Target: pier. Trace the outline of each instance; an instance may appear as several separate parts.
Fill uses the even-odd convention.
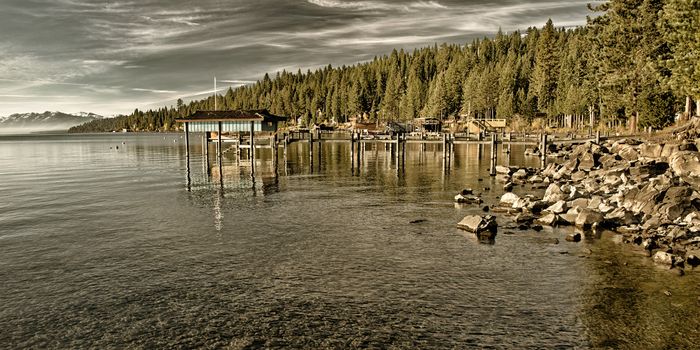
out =
[[[184,124],[187,166],[190,170],[190,133],[201,134],[202,144],[203,166],[208,176],[212,176],[210,154],[210,144],[215,145],[215,162],[218,169],[215,173],[223,184],[223,156],[233,152],[236,165],[240,167],[249,167],[251,177],[255,180],[257,151],[263,149],[270,149],[272,153],[272,165],[277,175],[280,148],[285,162],[287,158],[287,148],[294,143],[308,143],[308,163],[311,171],[315,169],[314,159],[322,160],[323,143],[350,143],[349,156],[353,173],[360,168],[364,152],[369,144],[376,152],[382,149],[397,163],[397,169],[405,163],[406,144],[420,144],[420,151],[425,151],[427,145],[437,145],[441,156],[444,170],[448,172],[454,161],[454,145],[477,145],[479,157],[489,148],[489,175],[495,176],[498,163],[498,147],[502,148],[501,153],[510,154],[512,145],[530,145],[534,155],[540,157],[542,169],[547,165],[549,144],[578,144],[590,141],[600,142],[601,138],[600,132],[577,137],[567,134],[527,133],[508,133],[501,131],[484,131],[472,132],[468,129],[463,133],[440,132],[397,132],[371,133],[361,130],[322,130],[318,128],[307,130],[281,130],[278,123],[285,122],[287,118],[271,114],[265,110],[252,111],[198,111],[187,117],[176,120]],[[190,178],[188,170],[187,180],[189,189]]]

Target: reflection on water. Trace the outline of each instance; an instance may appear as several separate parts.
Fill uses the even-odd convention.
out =
[[[226,347],[305,348],[554,348],[689,348],[698,342],[698,276],[693,270],[681,278],[650,265],[648,259],[634,255],[608,237],[576,243],[565,242],[566,229],[500,233],[495,245],[480,244],[475,236],[454,227],[465,214],[482,214],[479,206],[455,206],[452,199],[458,191],[469,186],[491,206],[499,200],[501,186],[488,175],[489,146],[457,145],[446,168],[440,144],[408,144],[400,156],[382,144],[367,144],[351,151],[349,143],[317,143],[311,160],[307,143],[296,143],[280,151],[276,167],[269,150],[259,150],[253,178],[249,161],[227,152],[220,166],[211,150],[208,165],[199,144],[192,144],[188,164],[181,135],[75,135],[67,136],[0,137],[0,280],[0,348]],[[499,151],[499,162],[537,166],[539,159],[522,157],[522,149],[514,145],[511,160]],[[501,227],[508,218],[498,217]]]

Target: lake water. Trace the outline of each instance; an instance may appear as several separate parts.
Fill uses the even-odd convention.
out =
[[[454,226],[467,214],[482,213],[478,206],[455,206],[452,197],[464,187],[474,188],[492,206],[501,194],[501,186],[488,176],[488,146],[479,159],[477,146],[456,145],[451,170],[444,171],[440,145],[409,145],[403,167],[381,146],[366,145],[360,166],[351,166],[349,143],[324,143],[320,158],[309,162],[307,143],[292,144],[274,168],[269,149],[261,151],[254,182],[248,164],[228,153],[223,163],[223,182],[214,163],[208,177],[198,142],[191,146],[189,182],[183,140],[180,135],[101,135],[0,136],[0,348],[474,348],[694,348],[700,341],[700,278],[694,270],[681,277],[653,265],[650,260],[609,234],[574,243],[564,241],[568,228],[536,232],[500,229],[494,245],[484,244]],[[522,158],[522,149],[514,146],[511,164],[537,165],[537,159]],[[510,219],[498,213],[501,227]],[[517,188],[515,192],[527,193],[530,188]]]

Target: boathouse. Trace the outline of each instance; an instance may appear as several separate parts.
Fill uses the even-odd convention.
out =
[[[273,115],[264,109],[258,110],[207,111],[196,111],[187,117],[176,119],[176,122],[183,123],[184,127],[186,144],[186,156],[189,163],[189,136],[190,132],[204,133],[203,140],[203,149],[208,164],[208,142],[215,142],[217,146],[217,156],[220,168],[224,142],[233,142],[239,157],[241,148],[249,149],[248,155],[251,160],[251,167],[254,174],[255,148],[256,150],[255,138],[269,139],[267,147],[275,151],[277,146],[277,133],[280,123],[287,121],[286,117]],[[243,134],[249,135],[247,145],[243,144]]]
[[[175,120],[185,124],[185,131],[193,132],[216,133],[220,133],[225,134],[247,132],[261,133],[267,136],[277,132],[280,123],[286,121],[287,117],[276,116],[263,109],[264,110],[244,110],[222,111],[197,111],[187,117]]]

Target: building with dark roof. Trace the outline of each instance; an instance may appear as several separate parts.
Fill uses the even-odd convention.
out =
[[[252,127],[254,132],[271,133],[277,132],[280,123],[286,121],[288,117],[279,116],[271,114],[265,109],[259,110],[245,110],[223,111],[197,111],[185,118],[176,119],[177,122],[188,124],[189,132],[214,132],[229,133],[250,132]]]

